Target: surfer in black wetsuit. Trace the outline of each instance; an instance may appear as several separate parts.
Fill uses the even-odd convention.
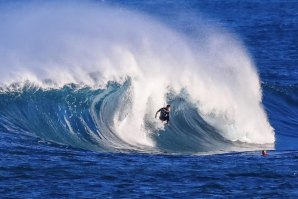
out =
[[[163,123],[165,120],[167,124],[169,121],[170,105],[167,105],[167,106],[160,109],[156,112],[155,118],[156,118],[158,113],[160,112],[160,114],[159,118]]]

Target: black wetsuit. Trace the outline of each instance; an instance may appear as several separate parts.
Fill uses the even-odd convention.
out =
[[[169,110],[168,109],[164,107],[164,108],[159,109],[158,112],[160,112],[159,120],[160,119],[162,121],[166,121],[168,124],[169,120]]]

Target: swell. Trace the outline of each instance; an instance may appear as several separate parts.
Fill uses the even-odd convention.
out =
[[[95,142],[101,137],[93,133],[96,132],[96,128],[90,115],[88,109],[91,99],[98,91],[93,91],[87,88],[77,90],[74,85],[70,85],[66,86],[61,89],[54,89],[46,90],[27,84],[20,91],[12,92],[5,92],[1,94],[1,125],[8,124],[3,127],[14,133],[23,133],[27,134],[58,143],[74,146],[81,148],[92,149],[96,150],[102,147]]]
[[[119,121],[123,121],[131,111],[131,101],[130,97],[131,81],[127,80],[124,84],[119,84],[111,81],[104,89],[94,89],[71,84],[58,89],[43,89],[33,85],[28,82],[21,88],[15,91],[9,91],[1,92],[0,97],[1,101],[0,106],[0,128],[11,133],[23,134],[36,137],[40,139],[84,149],[99,151],[123,152],[128,151],[150,152],[183,153],[217,152],[247,150],[272,147],[272,145],[257,145],[245,143],[233,142],[223,137],[220,131],[205,121],[198,111],[194,104],[190,103],[186,96],[170,94],[167,97],[168,101],[172,106],[170,125],[161,126],[159,121],[153,119],[153,115],[145,115],[143,119],[144,123],[143,129],[150,144],[144,144],[137,141],[131,142],[119,134],[117,126]],[[128,130],[124,134],[132,134],[136,133]]]
[[[34,85],[27,81],[24,85],[20,86],[15,85],[9,89],[0,93],[0,128],[12,133],[23,134],[54,142],[79,148],[100,151],[116,151],[139,150],[143,150],[142,147],[128,143],[121,139],[115,131],[113,120],[119,101],[125,92],[126,84],[122,85],[115,83],[109,83],[105,89],[93,89],[89,87],[83,87],[73,84],[65,85],[64,87],[55,89],[44,89]]]

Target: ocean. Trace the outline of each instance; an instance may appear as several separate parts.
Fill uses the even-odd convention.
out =
[[[223,0],[201,1],[106,0],[102,1],[0,1],[0,198],[227,198],[298,198],[298,67],[298,1],[271,0],[267,1],[234,1]],[[155,117],[156,110],[171,104],[169,124],[165,124]],[[263,156],[261,150],[266,150],[268,154]]]

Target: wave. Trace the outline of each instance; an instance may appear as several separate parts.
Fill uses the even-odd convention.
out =
[[[260,147],[259,145],[247,144],[237,142],[233,142],[222,136],[220,131],[206,122],[199,113],[195,105],[187,101],[187,97],[169,94],[167,98],[172,107],[170,126],[164,126],[154,118],[154,113],[148,113],[143,116],[141,129],[127,129],[125,123],[131,113],[131,109],[133,105],[131,91],[131,80],[127,80],[123,85],[114,82],[110,82],[105,89],[94,89],[73,84],[67,85],[62,88],[56,89],[45,89],[35,86],[28,82],[23,85],[19,90],[1,93],[0,114],[0,120],[1,128],[12,133],[21,133],[62,144],[84,149],[99,151],[132,151],[155,152],[207,152],[239,150],[247,150]],[[270,145],[262,145],[263,148]]]
[[[277,125],[275,125],[278,130],[280,136],[284,136],[290,138],[297,138],[296,132],[298,120],[297,121],[298,115],[298,106],[297,102],[298,100],[297,96],[298,90],[298,84],[291,84],[277,85],[273,83],[262,83],[262,87],[265,94],[265,104],[268,110],[268,116],[274,115],[276,117],[269,118]],[[282,147],[285,147],[283,143]],[[287,138],[284,143],[286,143]]]
[[[59,143],[92,150],[116,151],[135,150],[139,151],[198,152],[245,149],[275,143],[274,130],[270,125],[262,105],[262,94],[258,76],[254,65],[244,47],[235,36],[220,28],[204,23],[203,19],[194,22],[188,21],[192,26],[192,34],[188,34],[179,28],[169,27],[156,19],[123,9],[118,9],[91,3],[67,3],[58,4],[52,3],[33,3],[20,7],[16,5],[7,10],[1,8],[0,17],[6,17],[0,23],[1,27],[7,27],[0,32],[0,72],[1,96],[0,111],[2,128],[12,131],[22,132]],[[171,124],[165,127],[158,121],[153,118],[155,111],[168,102],[173,108],[171,115]],[[22,16],[22,21],[17,20]]]

